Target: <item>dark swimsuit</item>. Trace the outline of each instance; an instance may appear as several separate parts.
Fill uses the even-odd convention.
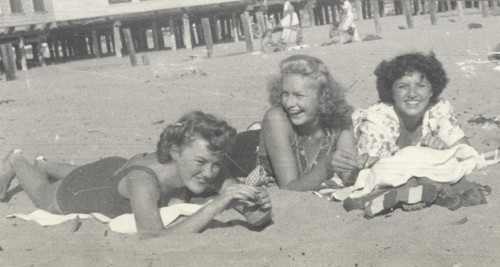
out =
[[[112,218],[127,213],[132,213],[132,209],[129,200],[121,195],[118,191],[118,185],[123,177],[135,170],[143,171],[157,178],[156,173],[150,168],[143,166],[126,166],[129,160],[119,157],[108,157],[92,163],[79,167],[74,170],[63,179],[56,192],[56,202],[61,214],[80,213],[101,213]]]

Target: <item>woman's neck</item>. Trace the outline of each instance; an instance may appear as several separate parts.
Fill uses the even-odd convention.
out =
[[[422,124],[422,116],[419,117],[407,116],[402,115],[398,114],[399,121],[400,123],[400,127],[405,129],[408,132],[413,132],[419,128]]]
[[[297,127],[297,135],[303,137],[305,137],[309,139],[318,139],[323,137],[324,133],[323,129],[320,127],[318,123],[317,123],[313,125],[305,125]]]

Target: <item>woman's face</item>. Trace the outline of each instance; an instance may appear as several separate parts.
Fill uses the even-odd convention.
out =
[[[189,144],[182,146],[179,151],[174,157],[175,162],[177,163],[178,173],[184,184],[189,190],[195,193],[200,193],[204,191],[217,176],[220,170],[222,157],[221,153],[215,153],[209,149],[209,143],[205,140],[196,136],[195,139]]]
[[[428,81],[426,77],[419,72],[411,72],[398,79],[393,85],[392,89],[395,109],[400,114],[410,117],[421,118],[428,106],[433,93],[430,82]]]
[[[319,118],[319,108],[318,85],[312,79],[298,75],[286,75],[283,80],[283,90],[281,102],[284,109],[293,124],[297,126],[312,124],[317,123]]]

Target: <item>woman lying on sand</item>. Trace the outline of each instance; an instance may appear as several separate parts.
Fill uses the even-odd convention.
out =
[[[160,137],[156,153],[146,153],[138,155],[128,160],[120,157],[109,157],[87,165],[77,166],[64,163],[51,163],[40,157],[35,160],[35,167],[25,159],[20,149],[14,149],[7,156],[0,170],[0,191],[2,199],[5,199],[7,189],[12,179],[17,176],[23,189],[37,207],[58,214],[98,212],[113,217],[126,213],[134,213],[139,238],[152,238],[171,232],[201,232],[215,216],[228,208],[237,206],[253,226],[261,226],[271,221],[271,204],[267,192],[256,187],[239,184],[234,180],[228,179],[219,181],[214,185],[221,169],[221,160],[234,141],[235,130],[224,121],[205,113],[194,111],[184,115],[176,123],[166,127]],[[190,193],[200,194],[213,185],[220,193],[215,199],[191,216],[169,228],[164,228],[159,211],[162,206],[188,201]],[[51,184],[50,177],[57,180]]]
[[[280,188],[299,191],[317,190],[325,180],[332,177],[335,171],[348,184],[356,171],[363,166],[357,162],[357,156],[352,127],[351,113],[352,109],[345,100],[343,88],[336,82],[323,62],[316,58],[305,55],[294,55],[283,60],[280,64],[280,75],[271,80],[269,84],[271,108],[264,114],[261,131],[250,131],[239,134],[235,150],[228,154],[231,161],[228,166],[234,175],[247,177],[241,180],[244,184],[258,185],[276,181]],[[257,161],[245,161],[245,157],[255,159],[255,147],[258,143]],[[254,142],[253,146],[248,144]]]
[[[366,160],[365,167],[370,167],[380,159],[390,157],[403,148],[410,146],[424,146],[436,149],[446,149],[461,144],[469,144],[464,132],[458,122],[454,110],[448,101],[439,97],[448,82],[446,73],[442,66],[433,53],[426,55],[419,53],[408,53],[396,57],[389,61],[384,61],[376,68],[377,86],[380,102],[366,109],[355,112],[353,116],[355,133],[360,157]],[[404,186],[392,189],[391,194],[386,194],[387,190],[380,191],[361,199],[361,203],[354,203],[349,199],[343,203],[346,209],[358,208],[362,209],[375,203],[383,203],[383,207],[368,207],[368,215],[372,216],[379,212],[402,204],[404,209],[410,210],[419,209],[434,203],[455,209],[463,205],[473,205],[481,204],[465,197],[464,192],[470,192],[474,190],[476,196],[484,191],[478,190],[479,186],[463,178],[456,184],[439,184],[426,178],[418,178],[414,177]],[[420,203],[416,205],[408,205],[408,192],[420,185],[424,185],[423,190],[418,196]],[[398,197],[389,201],[394,194]]]

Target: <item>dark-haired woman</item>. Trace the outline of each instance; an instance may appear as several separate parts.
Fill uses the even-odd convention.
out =
[[[271,221],[270,200],[267,192],[255,187],[233,183],[228,179],[224,181],[216,181],[221,169],[221,161],[233,142],[235,130],[224,121],[213,116],[197,111],[184,114],[175,124],[167,126],[160,137],[156,153],[147,153],[136,156],[128,160],[120,157],[110,157],[82,166],[48,162],[43,158],[37,158],[34,166],[25,159],[20,149],[14,149],[7,156],[0,170],[0,192],[4,196],[12,179],[17,176],[23,189],[38,208],[59,214],[100,212],[111,217],[133,212],[139,237],[144,238],[156,237],[169,232],[201,232],[213,217],[230,207],[238,206],[254,226],[260,226]],[[158,209],[169,204],[188,201],[190,193],[198,194],[215,185],[221,194],[196,213],[179,223],[165,229]],[[59,180],[51,184],[49,177]],[[244,203],[251,211],[241,207]],[[250,213],[256,210],[259,216]]]
[[[359,154],[366,160],[365,167],[370,167],[380,159],[392,156],[401,149],[410,146],[424,146],[436,149],[446,149],[461,144],[468,144],[468,140],[458,121],[451,103],[439,97],[449,81],[440,61],[431,53],[427,55],[416,52],[399,55],[389,61],[382,61],[375,70],[379,102],[365,110],[359,110],[353,114],[354,128]],[[458,184],[450,186],[431,182],[427,179],[413,178],[404,187],[393,189],[397,192],[401,191],[401,195],[391,201],[387,198],[388,194],[378,194],[382,200],[374,200],[375,194],[366,198],[359,206],[368,210],[368,215],[371,216],[400,204],[407,210],[419,209],[435,202],[454,210],[464,204],[471,204],[462,198],[463,193],[468,190],[472,190],[477,186],[463,178]],[[417,195],[410,196],[411,202],[407,193],[414,188]],[[379,205],[371,207],[370,203],[384,203],[383,207]],[[428,192],[422,192],[422,183]],[[343,204],[348,205],[353,204],[348,201]]]

